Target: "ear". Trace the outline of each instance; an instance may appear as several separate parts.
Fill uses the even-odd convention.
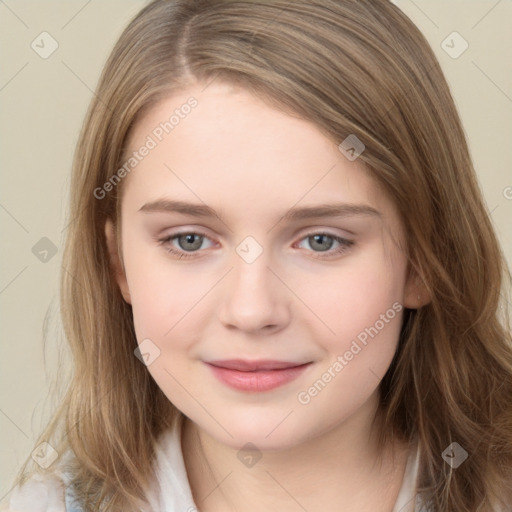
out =
[[[413,269],[411,265],[409,265],[408,275],[405,284],[403,306],[409,309],[418,309],[430,303],[431,297],[429,292],[423,280],[420,276],[417,270]]]
[[[105,226],[105,236],[109,255],[110,267],[116,282],[124,299],[127,303],[131,304],[131,300],[126,276],[123,265],[119,256],[119,253],[115,228],[111,219],[107,219]]]

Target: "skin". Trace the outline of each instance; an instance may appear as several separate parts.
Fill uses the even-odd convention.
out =
[[[403,230],[393,203],[385,196],[358,160],[351,162],[313,124],[275,109],[242,89],[216,81],[203,91],[204,85],[196,85],[159,102],[136,125],[129,142],[129,152],[138,149],[157,126],[192,95],[199,103],[125,178],[121,211],[121,259],[117,255],[115,234],[110,220],[104,226],[115,275],[124,299],[131,304],[138,343],[149,338],[161,353],[147,369],[171,402],[187,416],[182,442],[188,476],[196,503],[201,511],[323,510],[366,511],[391,511],[403,478],[409,446],[399,441],[385,450],[379,463],[373,421],[379,400],[378,385],[389,366],[397,346],[403,311],[398,313],[308,404],[299,403],[297,394],[313,385],[364,329],[371,326],[396,303],[409,308],[419,307],[417,281],[410,273],[403,249]],[[215,378],[204,361],[237,358],[313,362],[297,379],[269,392],[251,393],[233,390]],[[315,206],[326,202],[372,206],[380,215],[359,214],[288,221],[281,218],[292,207]],[[209,205],[218,216],[194,217],[180,213],[139,211],[145,204],[163,198]],[[254,262],[248,264],[235,250],[247,236],[253,237],[264,250]],[[252,467],[245,467],[236,454],[248,441],[256,446],[263,457]],[[179,232],[202,234],[206,237],[195,244],[179,238],[160,244],[159,240]],[[329,237],[319,245],[311,235],[325,233],[352,241],[339,253],[334,253],[341,245]],[[168,247],[191,255],[188,259],[168,252]]]

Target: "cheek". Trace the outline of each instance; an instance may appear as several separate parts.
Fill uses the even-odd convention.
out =
[[[388,369],[397,348],[403,316],[402,295],[403,278],[401,273],[396,271],[399,266],[376,265],[372,266],[365,264],[358,268],[353,267],[350,272],[340,273],[336,286],[331,282],[317,281],[317,288],[312,300],[321,315],[322,323],[316,322],[312,333],[316,342],[323,350],[324,356],[318,365],[318,369],[298,395],[297,399],[301,406],[311,404],[314,411],[332,410],[333,404],[337,404],[337,413],[333,411],[331,421],[335,423],[359,407],[375,390]]]
[[[126,273],[131,299],[135,330],[139,341],[145,338],[153,339],[158,343],[172,335],[188,317],[197,302],[208,290],[204,278],[199,279],[186,270],[184,266],[166,261],[164,249],[157,249],[163,253],[155,257],[155,250],[144,249],[136,251],[132,250],[127,242]]]
[[[201,323],[200,319],[202,302],[200,300],[208,290],[205,284],[205,279],[192,276],[182,266],[168,263],[164,255],[157,258],[149,252],[140,251],[126,262],[127,277],[130,291],[135,332],[139,345],[148,339],[152,342],[144,346],[155,355],[148,367],[149,373],[171,402],[181,410],[189,410],[190,393],[200,396],[201,386],[189,377],[194,376],[190,351],[200,337]]]
[[[400,329],[404,282],[405,263],[399,255],[393,259],[386,258],[378,251],[361,258],[354,258],[351,262],[323,274],[319,274],[301,280],[297,295],[304,297],[304,301],[316,315],[317,319],[311,317],[312,324],[321,336],[322,343],[329,352],[343,350],[362,332],[361,339],[366,331],[377,325],[381,339],[388,338],[395,343]]]

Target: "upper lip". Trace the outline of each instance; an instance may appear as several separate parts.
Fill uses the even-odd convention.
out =
[[[232,359],[230,360],[220,360],[208,361],[208,364],[215,366],[233,370],[244,371],[254,371],[275,370],[300,366],[309,363],[307,362],[293,362],[273,360],[253,360],[255,361],[236,359]]]

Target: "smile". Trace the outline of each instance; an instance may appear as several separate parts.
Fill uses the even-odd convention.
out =
[[[237,390],[249,392],[260,392],[269,391],[290,382],[295,379],[307,369],[312,363],[298,363],[278,361],[254,361],[231,360],[227,361],[214,361],[206,363],[216,378],[224,384]]]

